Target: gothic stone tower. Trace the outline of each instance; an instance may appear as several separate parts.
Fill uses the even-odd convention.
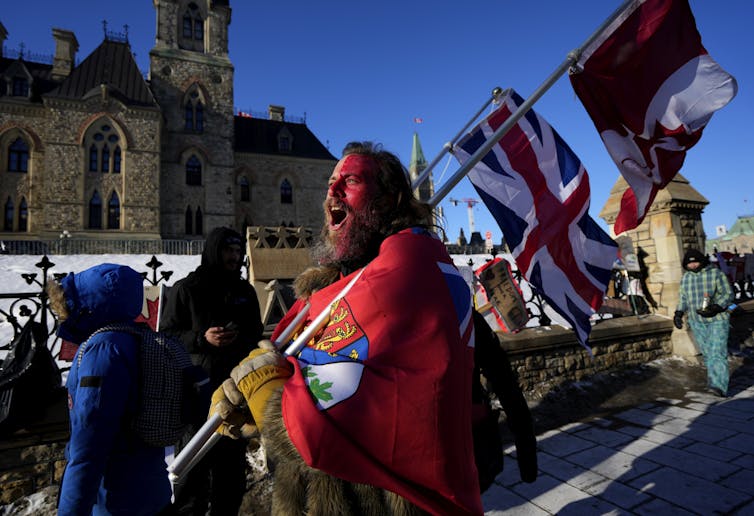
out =
[[[161,212],[161,231],[163,238],[184,238],[191,235],[199,237],[218,225],[233,226],[235,221],[233,197],[233,78],[234,68],[228,57],[228,29],[231,19],[231,10],[227,0],[153,0],[157,18],[156,44],[150,52],[150,86],[164,115],[160,186]]]

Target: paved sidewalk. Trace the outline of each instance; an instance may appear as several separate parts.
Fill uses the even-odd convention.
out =
[[[569,424],[538,436],[540,477],[532,484],[521,483],[515,459],[506,457],[505,469],[482,496],[486,515],[539,515],[650,514],[654,515],[719,514],[754,515],[754,368],[747,368],[732,377],[728,398],[723,399],[706,392],[688,391],[682,399],[661,399],[609,415]],[[505,454],[516,454],[512,445]]]

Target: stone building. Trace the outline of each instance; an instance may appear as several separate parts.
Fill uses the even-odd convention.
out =
[[[712,253],[716,250],[737,253],[754,253],[754,215],[749,215],[745,216],[738,216],[736,221],[730,229],[725,228],[725,225],[718,229],[717,237],[708,239],[706,245],[706,253]]]
[[[158,27],[147,79],[138,68],[126,35],[105,31],[103,42],[77,65],[78,40],[69,30],[52,29],[56,49],[52,61],[4,52],[0,57],[0,205],[3,209],[0,240],[56,239],[64,230],[78,238],[106,239],[196,239],[218,225],[235,227],[292,225],[318,228],[322,221],[321,203],[336,159],[303,122],[286,118],[283,106],[271,106],[265,119],[234,112],[234,67],[228,56],[228,29],[232,18],[228,0],[154,0]],[[0,23],[0,48],[9,33]]]

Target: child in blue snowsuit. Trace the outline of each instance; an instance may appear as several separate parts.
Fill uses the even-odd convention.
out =
[[[129,427],[129,422],[137,409],[138,391],[138,343],[134,336],[121,332],[107,331],[96,335],[90,340],[80,357],[74,358],[67,380],[71,433],[66,450],[67,464],[60,491],[59,515],[155,515],[170,504],[171,490],[164,460],[164,448],[149,446],[139,439]],[[102,264],[76,274],[71,273],[59,283],[49,287],[51,306],[61,322],[57,335],[76,344],[86,341],[96,330],[113,323],[132,322],[143,309],[143,277],[128,266]]]

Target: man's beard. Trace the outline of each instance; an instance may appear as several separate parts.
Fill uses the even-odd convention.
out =
[[[365,265],[378,255],[379,247],[385,236],[382,221],[385,217],[378,214],[372,207],[362,212],[349,211],[349,222],[345,233],[341,233],[331,236],[325,224],[317,242],[312,249],[311,253],[315,263],[322,265],[334,265],[347,272]]]

